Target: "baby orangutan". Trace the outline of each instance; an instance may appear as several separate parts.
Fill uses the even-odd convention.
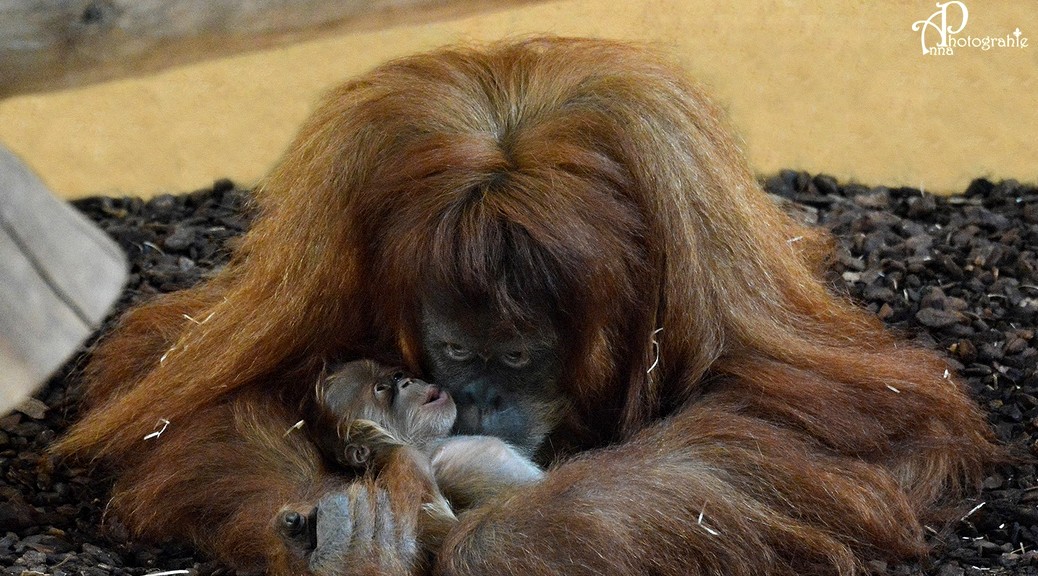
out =
[[[540,468],[502,440],[488,436],[449,436],[458,414],[450,394],[433,384],[409,376],[402,371],[367,360],[357,360],[335,368],[329,376],[319,379],[314,394],[304,403],[305,429],[330,465],[344,471],[397,488],[386,491],[398,498],[421,498],[421,511],[417,522],[418,542],[426,556],[436,550],[456,520],[454,511],[475,506],[508,488],[536,482],[544,475]],[[277,529],[288,545],[306,558],[320,547],[317,536],[328,528],[316,529],[324,515],[343,525],[330,530],[350,530],[363,534],[385,530],[392,531],[394,526],[352,525],[348,501],[339,506],[315,508],[309,511],[285,508],[276,519]],[[393,502],[377,502],[375,506],[398,504]]]

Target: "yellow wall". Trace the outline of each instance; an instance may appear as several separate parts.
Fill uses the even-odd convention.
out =
[[[966,0],[970,18],[962,35],[1003,36],[1019,27],[1030,46],[1022,49],[955,49],[954,56],[922,56],[919,35],[910,26],[935,12],[934,0],[764,0],[757,2],[726,2],[707,0],[568,0],[536,4],[454,20],[350,33],[281,48],[187,66],[146,77],[116,81],[63,92],[22,96],[0,102],[0,141],[31,164],[57,193],[70,197],[96,193],[145,195],[192,190],[225,175],[246,184],[260,178],[275,160],[323,90],[386,59],[455,41],[484,40],[536,32],[642,40],[666,48],[707,86],[728,111],[756,171],[767,173],[786,167],[823,171],[868,183],[922,186],[928,191],[953,193],[977,176],[1038,181],[1038,3],[1033,0]]]

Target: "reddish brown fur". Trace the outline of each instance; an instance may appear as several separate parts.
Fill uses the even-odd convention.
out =
[[[261,214],[230,267],[212,282],[135,310],[98,352],[91,373],[93,407],[60,449],[102,457],[119,471],[115,509],[148,536],[186,535],[234,565],[258,556],[277,575],[293,571],[266,525],[283,503],[311,502],[338,482],[315,464],[313,448],[282,432],[293,423],[283,408],[300,400],[323,360],[381,353],[418,370],[420,297],[433,286],[492,303],[521,318],[533,299],[565,310],[563,334],[571,348],[563,381],[574,409],[551,439],[553,447],[587,451],[552,470],[544,483],[469,514],[450,536],[438,564],[439,574],[525,574],[852,574],[866,556],[903,557],[922,553],[921,522],[977,481],[983,465],[998,454],[977,411],[935,355],[893,340],[874,318],[829,293],[819,277],[830,243],[822,232],[801,227],[779,212],[761,192],[713,106],[672,67],[646,51],[612,42],[539,38],[477,50],[447,49],[390,63],[331,92],[257,196]],[[142,441],[160,417],[172,421],[159,439]]]

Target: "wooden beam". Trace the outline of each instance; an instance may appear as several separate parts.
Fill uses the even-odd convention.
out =
[[[22,92],[49,90],[158,70],[184,63],[311,38],[326,33],[351,29],[375,29],[400,23],[428,21],[530,3],[537,0],[0,0],[0,98]]]
[[[99,325],[120,292],[127,274],[126,258],[117,245],[91,222],[68,204],[55,198],[37,177],[11,153],[0,146],[0,415],[16,405],[58,368]]]

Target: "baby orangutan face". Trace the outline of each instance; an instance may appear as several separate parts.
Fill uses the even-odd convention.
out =
[[[399,369],[385,366],[369,360],[360,360],[346,363],[318,384],[317,409],[335,420],[335,433],[340,441],[364,432],[349,429],[356,420],[366,420],[377,424],[401,443],[422,447],[449,434],[457,416],[457,409],[449,393],[434,385],[409,376]],[[370,455],[366,443],[347,443],[346,463],[352,466],[362,466]]]
[[[337,366],[331,374],[319,380],[313,396],[306,405],[307,431],[326,460],[358,476],[344,492],[330,494],[312,508],[287,506],[276,515],[275,528],[285,544],[313,566],[327,563],[336,566],[342,558],[350,558],[359,562],[374,556],[370,541],[354,535],[366,533],[360,526],[384,525],[391,532],[395,522],[375,520],[394,513],[395,508],[387,506],[371,508],[364,478],[386,477],[386,481],[415,488],[410,495],[430,504],[422,513],[422,542],[434,548],[457,520],[438,488],[426,450],[429,445],[448,437],[458,413],[451,395],[436,386],[408,376],[403,371],[368,360],[359,360]],[[327,544],[322,552],[317,534],[324,534]],[[390,541],[393,536],[384,534],[377,537]]]

